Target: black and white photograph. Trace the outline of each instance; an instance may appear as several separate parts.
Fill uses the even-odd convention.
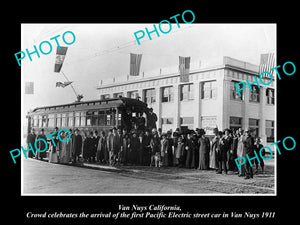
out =
[[[21,64],[22,84],[22,144],[27,156],[21,155],[21,192],[23,196],[44,195],[124,195],[215,196],[275,196],[277,192],[276,183],[277,164],[276,159],[278,152],[272,143],[276,142],[277,74],[271,69],[277,65],[276,54],[277,23],[192,23],[191,11],[187,11],[179,23],[165,20],[158,24],[145,23],[47,24],[39,23],[21,24],[21,50],[17,60]],[[286,71],[291,72],[292,66],[286,64]],[[262,75],[263,71],[271,71]]]
[[[275,3],[263,2],[198,2],[193,7],[186,2],[159,3],[149,2],[77,2],[27,2],[23,6],[16,4],[4,8],[3,28],[2,93],[2,146],[4,159],[2,172],[3,200],[4,209],[1,214],[1,220],[14,224],[95,224],[99,225],[122,224],[166,225],[171,224],[195,224],[199,225],[218,224],[293,224],[297,219],[297,181],[299,154],[297,150],[298,116],[297,102],[298,96],[297,75],[298,57],[297,46],[296,5],[288,2]]]

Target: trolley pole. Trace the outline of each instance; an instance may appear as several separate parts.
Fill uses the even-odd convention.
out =
[[[81,94],[79,95],[75,90],[72,84],[72,82],[70,85],[73,90],[73,91],[76,96],[77,100],[75,101],[79,102],[80,102],[80,101],[83,97],[83,95]],[[61,72],[67,81],[70,82],[66,75],[64,73],[62,69]]]

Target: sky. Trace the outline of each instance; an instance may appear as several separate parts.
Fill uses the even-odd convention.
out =
[[[160,33],[158,38],[154,32],[150,41],[146,34],[139,46],[135,40],[134,33],[140,30],[153,29],[153,24],[109,24],[21,24],[21,52],[26,49],[30,52],[34,50],[33,46],[38,47],[42,41],[51,41],[53,49],[51,53],[47,55],[40,54],[40,59],[36,54],[32,54],[32,62],[27,57],[21,61],[22,91],[23,113],[27,113],[31,109],[43,106],[54,105],[75,102],[75,95],[70,86],[64,88],[56,86],[56,82],[66,81],[62,74],[53,72],[56,52],[56,42],[49,39],[55,36],[61,35],[67,31],[71,31],[75,34],[76,40],[72,45],[65,45],[60,36],[58,40],[61,46],[69,46],[62,69],[64,73],[69,79],[78,93],[84,95],[83,101],[98,99],[99,95],[96,89],[101,79],[108,82],[114,77],[119,78],[126,77],[129,73],[130,53],[136,53],[143,54],[140,71],[147,73],[154,70],[159,71],[159,68],[178,66],[178,56],[190,56],[193,63],[206,59],[227,56],[258,65],[260,60],[260,53],[276,52],[276,24],[180,24],[180,29],[173,23],[171,31],[167,34]],[[34,82],[34,94],[24,94],[24,84],[29,81]],[[163,27],[165,31],[169,27]]]

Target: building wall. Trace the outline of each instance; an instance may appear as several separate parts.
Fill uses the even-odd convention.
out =
[[[194,96],[192,100],[180,100],[180,88],[182,84],[179,81],[179,74],[177,73],[158,76],[151,78],[144,78],[139,80],[129,81],[102,86],[98,88],[100,96],[108,94],[112,97],[114,93],[123,92],[126,97],[130,91],[137,91],[138,95],[144,100],[144,90],[154,88],[156,94],[154,103],[147,104],[153,108],[159,119],[157,125],[165,131],[170,129],[174,130],[181,125],[181,118],[186,118],[193,117],[193,123],[190,128],[202,127],[206,129],[208,134],[212,134],[212,128],[217,127],[221,130],[230,127],[230,117],[237,117],[242,118],[242,129],[247,129],[249,126],[249,118],[259,119],[259,136],[261,136],[263,143],[266,143],[265,126],[265,120],[275,120],[275,106],[266,104],[266,88],[274,87],[274,81],[271,85],[265,86],[261,86],[260,91],[260,102],[249,102],[249,98],[251,93],[248,86],[244,89],[244,98],[242,101],[230,99],[231,91],[232,81],[244,81],[248,78],[249,82],[254,82],[254,76],[257,75],[257,66],[227,57],[224,57],[223,65],[190,71],[189,81],[194,85]],[[215,81],[217,94],[215,98],[202,99],[202,82]],[[172,102],[162,102],[162,88],[167,86],[172,86],[174,95]],[[172,118],[172,124],[162,124],[162,118]]]

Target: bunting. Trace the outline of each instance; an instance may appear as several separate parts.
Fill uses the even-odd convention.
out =
[[[138,54],[130,53],[130,76],[138,76],[140,71],[141,62],[142,56],[142,54]]]
[[[180,78],[180,82],[189,82],[189,78],[190,62],[190,58],[192,57],[185,57],[179,56],[179,66]]]
[[[275,57],[274,53],[268,53],[264,54],[261,54],[259,69],[259,75],[263,72],[267,71],[271,73],[273,76],[273,69],[271,72],[271,70],[275,65]],[[269,75],[265,73],[266,74],[263,74],[262,78],[269,78]]]
[[[55,72],[59,73],[62,67],[65,57],[68,47],[61,47],[60,49],[57,47],[56,57],[54,71]]]
[[[65,82],[56,82],[56,87],[63,87],[63,88],[71,84],[72,82],[73,81],[69,81]]]

